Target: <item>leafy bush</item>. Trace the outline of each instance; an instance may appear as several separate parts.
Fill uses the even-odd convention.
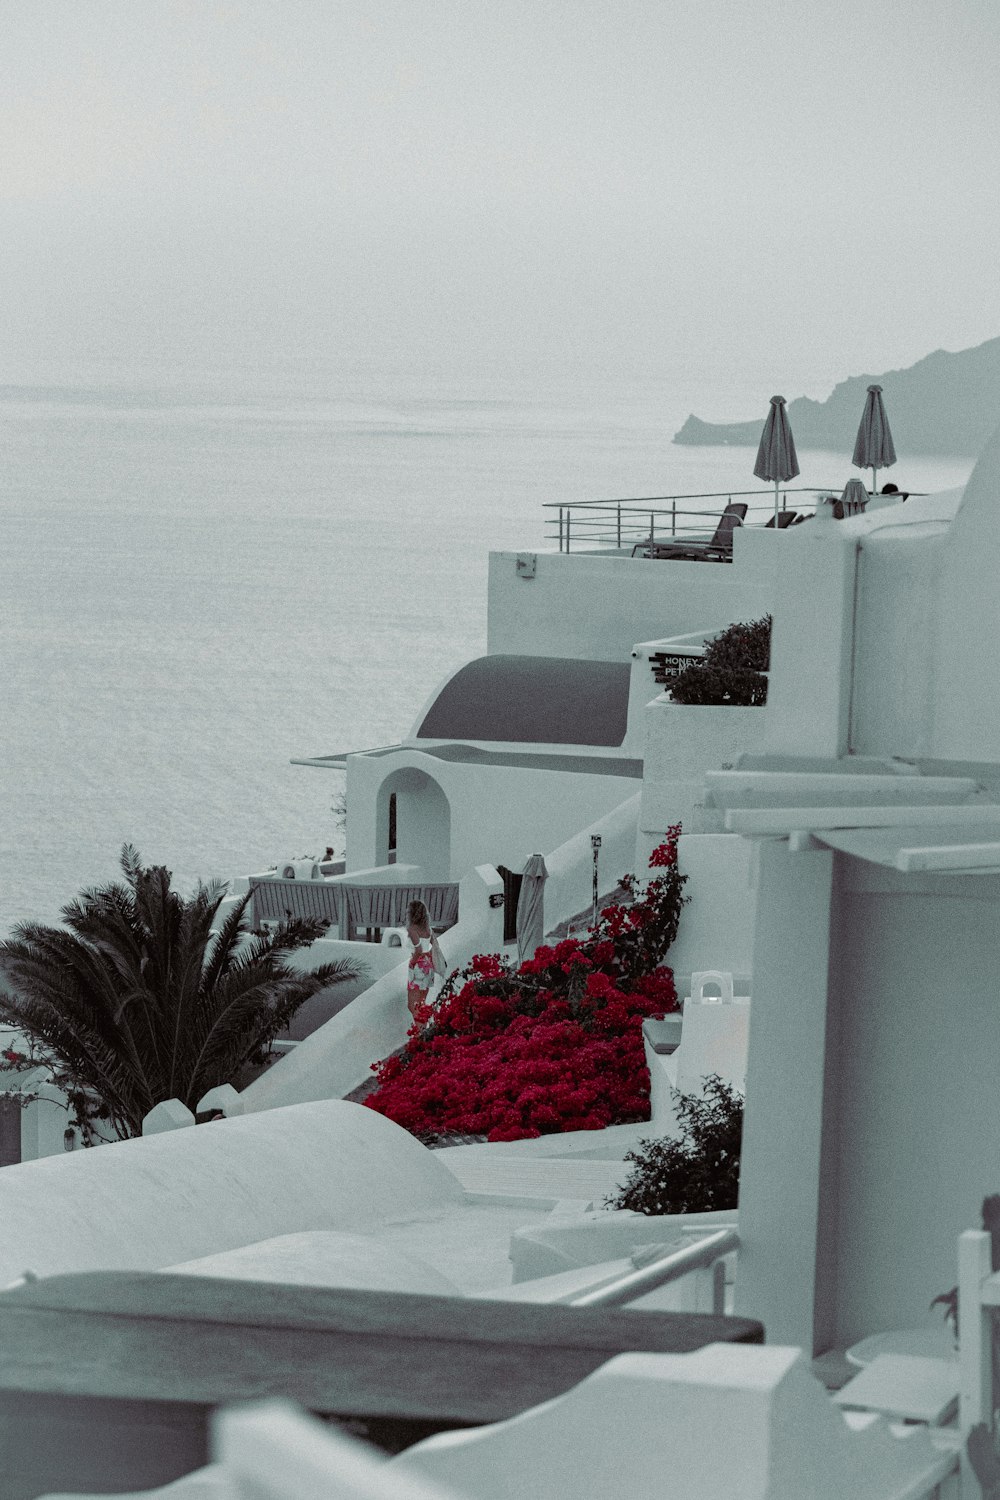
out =
[[[304,972],[290,963],[290,956],[324,934],[324,921],[293,919],[269,935],[250,936],[246,916],[249,893],[214,927],[226,887],[214,882],[185,897],[172,889],[170,872],[159,866],[144,867],[136,849],[126,844],[120,857],[124,880],[85,891],[62,909],[64,928],[24,921],[0,947],[0,1022],[23,1033],[29,1050],[0,1052],[0,1071],[34,1076],[37,1068],[67,1096],[71,1124],[80,1129],[85,1144],[93,1143],[97,1120],[121,1140],[141,1133],[142,1120],[157,1103],[175,1097],[192,1110],[211,1087],[238,1081],[245,1066],[265,1062],[274,1040],[305,1002],[322,989],[358,976],[357,967],[341,960]],[[33,1096],[16,1086],[0,1092],[24,1104]]]
[[[518,968],[499,955],[478,956],[446,982],[436,1007],[417,1014],[403,1052],[374,1065],[378,1087],[364,1102],[428,1142],[451,1133],[486,1135],[490,1140],[509,1140],[649,1119],[649,1082],[642,1037],[642,1020],[677,1009],[672,972],[660,962],[677,933],[685,879],[676,868],[678,825],[650,859],[655,875],[631,906],[610,905],[585,940],[571,938],[539,950]],[[622,882],[627,894],[636,896],[637,880],[631,875]]]
[[[759,620],[733,624],[710,643],[703,657],[681,672],[670,688],[673,701],[684,704],[750,706],[763,705],[767,696],[767,679],[762,675],[769,669],[772,616],[766,615]]]
[[[683,1096],[677,1107],[683,1129],[681,1139],[641,1140],[638,1150],[628,1153],[626,1160],[635,1163],[635,1170],[613,1198],[607,1200],[607,1207],[629,1209],[651,1215],[714,1211],[737,1208],[743,1116],[743,1099],[716,1074],[705,1081],[705,1097]]]

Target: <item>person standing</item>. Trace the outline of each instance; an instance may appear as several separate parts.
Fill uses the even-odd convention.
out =
[[[407,1007],[411,1015],[416,1017],[418,1010],[427,1005],[427,998],[437,973],[443,966],[440,949],[431,928],[426,906],[420,899],[409,902],[407,914],[407,933],[412,946],[407,972]]]

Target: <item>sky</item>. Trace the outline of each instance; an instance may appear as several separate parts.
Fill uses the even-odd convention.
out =
[[[936,348],[961,349],[1000,334],[1000,191],[1000,5],[992,0],[443,0],[0,0],[0,215],[0,377],[37,362],[170,360],[204,364],[350,358],[421,365],[572,368],[717,377],[729,368],[798,395],[853,373],[903,367]]]

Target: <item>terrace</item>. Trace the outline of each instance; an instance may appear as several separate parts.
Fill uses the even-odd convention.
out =
[[[730,505],[746,509],[735,525],[772,530],[783,530],[813,517],[826,504],[836,519],[845,519],[866,507],[848,504],[841,509],[838,486],[822,487],[782,487],[776,497],[773,488],[725,492],[705,492],[653,497],[635,497],[567,503],[546,502],[546,533],[561,553],[593,551],[650,558],[673,555],[672,548],[692,548],[692,555],[705,554],[705,560],[732,561],[732,544],[721,537],[719,545],[713,546],[715,525]],[[902,497],[893,496],[890,503],[897,503]]]

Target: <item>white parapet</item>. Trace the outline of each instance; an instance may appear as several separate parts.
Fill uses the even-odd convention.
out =
[[[888,1496],[930,1497],[956,1464],[955,1455],[935,1449],[925,1429],[905,1429],[897,1436],[881,1418],[848,1420],[835,1409],[797,1348],[715,1344],[685,1355],[623,1354],[609,1361],[565,1395],[508,1421],[468,1432],[454,1432],[430,1438],[391,1462],[391,1468],[481,1500],[508,1500],[511,1495],[545,1496],[545,1500],[601,1500],[620,1495],[633,1500],[662,1500],[666,1494],[712,1500],[886,1500]]]
[[[197,1113],[219,1112],[227,1117],[243,1113],[242,1097],[231,1084],[222,1084],[209,1090],[197,1103]]]
[[[195,1115],[179,1100],[175,1098],[158,1103],[142,1120],[142,1136],[148,1136],[187,1127],[195,1124]]]
[[[274,1113],[242,1116],[191,1129],[183,1128],[4,1168],[0,1174],[0,1287],[29,1269],[41,1277],[95,1270],[155,1270],[288,1235],[328,1231],[356,1234],[378,1231],[390,1219],[464,1211],[467,1195],[440,1159],[400,1127],[371,1110],[337,1100],[298,1106]],[[497,1230],[506,1247],[507,1227]]]
[[[586,908],[592,900],[594,863],[591,836],[600,836],[601,842],[598,853],[598,881],[601,894],[613,890],[624,874],[633,872],[635,867],[635,847],[641,794],[637,793],[545,855],[548,876],[544,889],[544,925],[547,932]]]

